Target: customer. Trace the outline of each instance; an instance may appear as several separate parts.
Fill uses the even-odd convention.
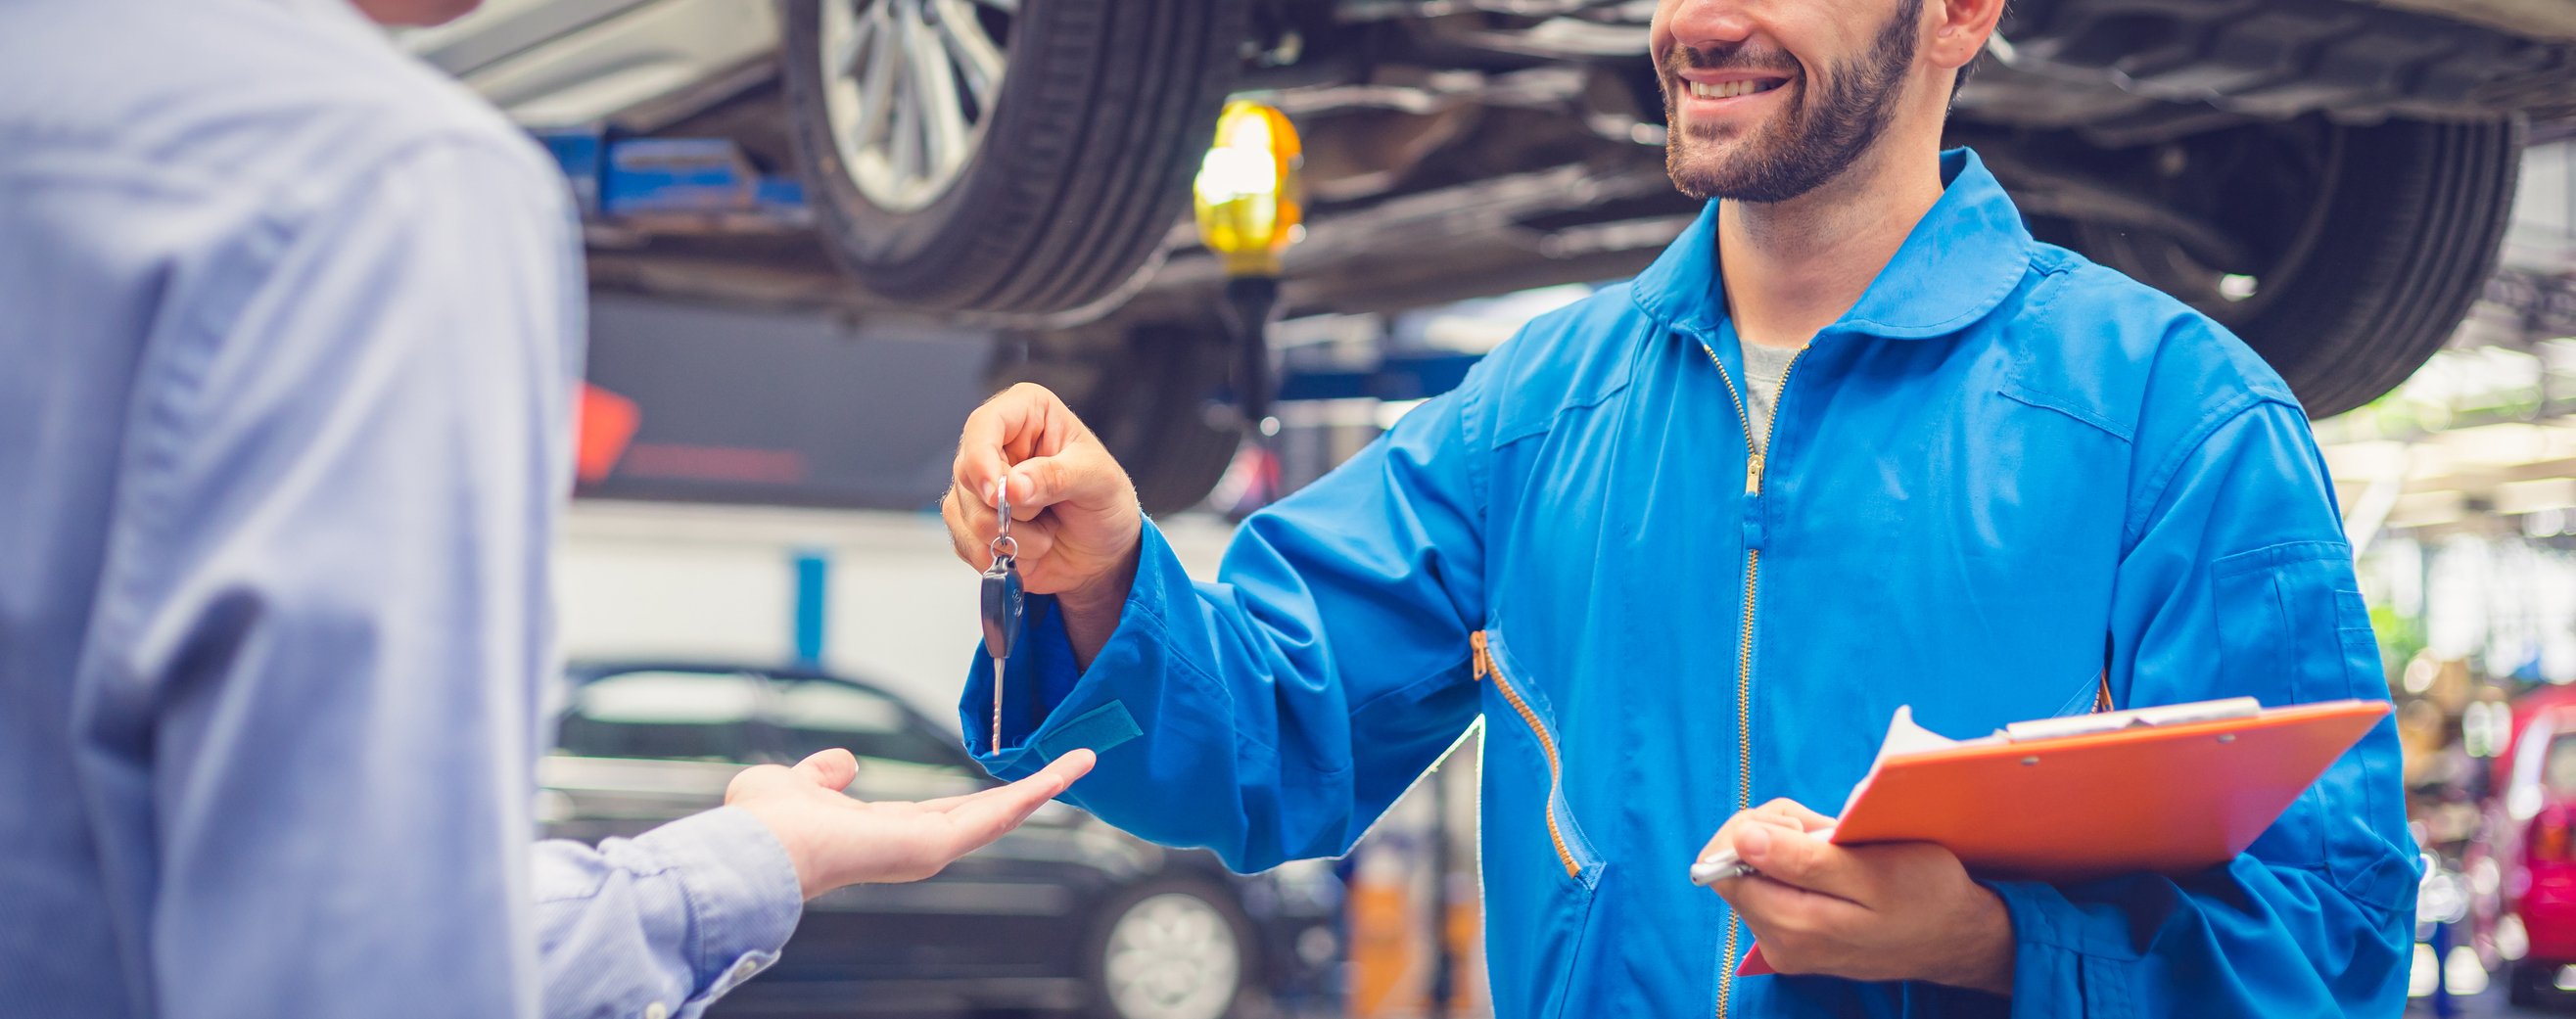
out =
[[[542,691],[557,678],[548,603],[547,546],[569,482],[569,396],[579,368],[584,288],[562,183],[530,142],[454,84],[399,55],[342,0],[14,0],[0,4],[0,1015],[47,1017],[689,1016],[775,958],[808,896],[848,882],[919,879],[1015,824],[1088,767],[1084,754],[1016,786],[941,804],[861,804],[840,794],[855,764],[843,751],[742,774],[721,808],[603,848],[531,840],[532,765],[551,737]],[[366,0],[363,12],[385,21],[435,20],[468,5],[437,0]]]

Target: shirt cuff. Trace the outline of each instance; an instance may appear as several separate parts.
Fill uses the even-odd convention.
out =
[[[802,916],[802,887],[786,849],[769,828],[747,811],[729,805],[664,824],[631,840],[634,847],[650,854],[678,877],[690,913],[691,931],[686,959],[700,989],[679,1012],[688,1017],[774,963]]]

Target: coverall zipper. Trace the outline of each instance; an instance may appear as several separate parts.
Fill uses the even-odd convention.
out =
[[[1737,692],[1739,765],[1737,811],[1750,809],[1751,774],[1749,697],[1757,606],[1757,585],[1761,549],[1749,546],[1746,551],[1739,644],[1739,674]],[[1754,503],[1747,512],[1758,512],[1768,450],[1776,431],[1788,380],[1805,351],[1798,351],[1783,367],[1781,378],[1774,392],[1773,409],[1759,445],[1754,444],[1753,429],[1742,394],[1712,347],[1702,347],[1718,370],[1742,427],[1748,453],[1745,494]],[[1720,960],[1715,1019],[1725,1019],[1729,1015],[1734,971],[1739,954],[1739,920],[1730,909],[1723,954]]]

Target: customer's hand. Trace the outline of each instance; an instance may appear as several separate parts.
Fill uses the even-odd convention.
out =
[[[1079,660],[1084,665],[1113,632],[1135,574],[1142,522],[1134,484],[1109,452],[1053,392],[1025,382],[1000,393],[970,415],[964,427],[942,511],[958,556],[979,572],[991,564],[990,543],[997,533],[996,484],[1007,481],[1020,574],[1028,593],[1056,595]]]
[[[858,762],[848,750],[834,749],[814,754],[792,768],[766,764],[745,770],[732,779],[725,796],[726,804],[744,809],[769,827],[789,852],[806,898],[850,884],[908,882],[930,877],[955,860],[1009,832],[1091,768],[1095,757],[1090,750],[1073,750],[1034,775],[1011,784],[974,793],[921,802],[864,802],[841,792],[855,777]]]
[[[2011,986],[2014,941],[2009,913],[1997,895],[1971,879],[1954,854],[1938,845],[1917,842],[1841,847],[1805,834],[1829,826],[1833,820],[1783,798],[1731,818],[1701,852],[1702,859],[1730,845],[1758,874],[1718,882],[1715,886],[1751,928],[1766,960],[1781,973],[1829,975],[1864,981],[1919,980],[2009,994]]]

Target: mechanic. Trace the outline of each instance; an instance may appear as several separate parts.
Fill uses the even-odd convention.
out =
[[[0,631],[0,1014],[69,1017],[689,1016],[775,959],[809,896],[852,882],[918,879],[1015,825],[1085,769],[1080,753],[1020,784],[934,804],[860,803],[842,794],[857,763],[846,750],[742,772],[718,809],[601,846],[531,841],[534,761],[553,737],[545,695],[563,676],[551,646],[548,541],[570,483],[570,409],[583,338],[580,256],[563,181],[533,144],[460,87],[398,53],[343,0],[17,0],[0,5]],[[364,13],[392,22],[438,21],[471,0],[363,0]]]
[[[1214,583],[1193,584],[1097,439],[1043,388],[1006,391],[967,420],[944,513],[961,557],[982,568],[997,481],[1007,483],[1032,615],[1007,667],[1000,746],[987,745],[993,670],[979,658],[961,705],[970,749],[1006,777],[1078,745],[1101,751],[1098,771],[1072,799],[1139,836],[1214,849],[1242,870],[1342,852],[1481,715],[1488,964],[1497,1015],[2027,1015],[2267,1016],[2393,1015],[2404,1002],[2415,875],[2403,821],[2393,727],[2373,731],[2239,858],[2204,872],[2062,885],[1977,878],[1935,845],[1836,847],[1808,836],[1860,778],[1900,704],[1932,730],[1962,736],[2041,716],[2250,694],[2268,705],[2386,693],[2321,456],[2294,394],[2246,345],[2180,303],[2033,237],[1975,153],[1938,147],[1949,97],[1991,35],[2004,0],[1663,0],[1650,35],[1669,110],[1669,173],[1706,210],[1642,276],[1540,318],[1338,470],[1244,522]],[[1698,894],[1686,872],[1703,851],[1732,845],[1762,872]],[[1754,941],[1785,975],[1735,977],[1735,962]]]

